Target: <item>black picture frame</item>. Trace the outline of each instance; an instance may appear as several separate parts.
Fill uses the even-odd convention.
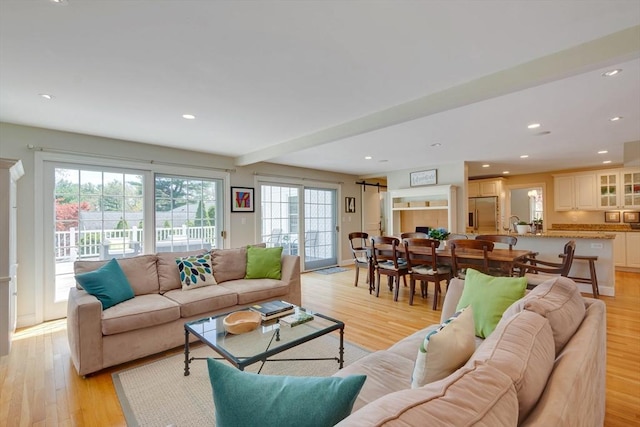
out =
[[[640,223],[640,212],[636,211],[629,211],[623,213],[623,222],[626,223]]]
[[[231,187],[231,212],[254,212],[255,210],[254,188],[250,187]]]
[[[354,197],[345,197],[345,213],[355,213],[356,211],[356,198]]]
[[[605,223],[619,223],[621,218],[620,213],[619,211],[607,211],[605,212],[604,213],[605,217],[604,219]]]

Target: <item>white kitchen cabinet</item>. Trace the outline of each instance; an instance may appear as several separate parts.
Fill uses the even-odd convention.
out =
[[[636,268],[640,268],[640,232],[626,232],[626,267]]]
[[[596,193],[596,173],[590,173],[588,174],[581,174],[559,175],[554,175],[554,208],[556,211],[579,210],[597,210]]]
[[[600,171],[597,175],[597,200],[598,208],[603,209],[619,209],[640,208],[640,169],[636,168],[634,169],[628,169]]]
[[[502,179],[492,179],[490,180],[473,180],[468,182],[468,197],[479,197],[496,196],[500,196],[502,191]]]

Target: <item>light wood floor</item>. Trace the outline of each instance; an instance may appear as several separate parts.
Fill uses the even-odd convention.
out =
[[[0,358],[0,426],[124,426],[125,423],[111,379],[112,372],[164,356],[160,355],[104,371],[85,380],[77,375],[70,361],[64,321],[55,321],[17,331],[10,355]],[[353,285],[354,272],[350,271],[329,275],[310,273],[303,275],[303,305],[345,321],[345,339],[372,350],[385,349],[399,339],[421,328],[439,321],[440,312],[431,310],[431,296],[425,301],[418,298],[412,307],[408,306],[406,289],[401,290],[400,301],[393,302],[390,292],[382,291],[380,298],[370,296],[361,274],[361,284],[356,289]],[[616,298],[602,297],[607,305],[607,327],[608,333],[606,427],[640,425],[640,274],[616,272]]]

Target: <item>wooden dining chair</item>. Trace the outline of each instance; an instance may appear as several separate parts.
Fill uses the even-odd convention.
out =
[[[449,245],[451,249],[452,270],[455,277],[464,278],[467,268],[473,268],[486,274],[489,274],[489,264],[488,253],[493,251],[494,243],[490,241],[474,239],[458,239],[449,241]],[[479,255],[483,255],[481,259],[477,259]],[[470,253],[476,257],[469,257]]]
[[[514,269],[519,270],[519,277],[527,277],[527,287],[530,289],[547,280],[555,276],[561,276],[568,277],[573,261],[575,252],[575,241],[571,240],[565,244],[562,256],[562,262],[559,263],[541,260],[534,257],[526,257],[519,261],[514,263]]]
[[[508,245],[508,250],[512,250],[517,243],[517,237],[510,235],[486,234],[484,235],[477,235],[475,239],[480,240],[484,240],[491,241],[495,243],[500,243]]]
[[[387,236],[377,236],[372,238],[372,257],[376,280],[376,297],[380,296],[379,295],[381,279],[381,275],[387,276],[390,290],[394,290],[394,301],[398,300],[400,284],[399,286],[401,276],[405,287],[407,286],[406,277],[408,273],[408,266],[406,260],[400,256],[399,246],[400,242],[398,238]],[[393,286],[395,280],[395,290]]]
[[[429,237],[427,233],[419,232],[403,232],[405,233],[401,233],[401,239],[403,240],[409,238],[421,238],[425,239]]]
[[[415,283],[418,279],[421,284],[421,297],[427,298],[428,282],[434,282],[434,291],[433,310],[437,310],[439,296],[441,293],[440,283],[446,279],[447,287],[452,277],[452,271],[450,266],[438,264],[438,257],[436,249],[439,247],[441,242],[438,240],[423,238],[408,238],[403,240],[405,248],[405,256],[409,267],[410,285],[409,305],[413,305],[413,299],[415,291]],[[416,248],[420,248],[424,249],[420,253],[416,252]]]
[[[474,239],[481,240],[491,241],[495,243],[507,245],[509,250],[512,250],[517,243],[517,237],[510,235],[488,234],[483,235],[477,235]],[[503,276],[508,277],[516,275],[513,268],[509,268],[505,265],[498,266],[500,267],[489,266],[489,274],[493,276]]]
[[[468,236],[464,234],[451,234],[447,237],[447,241],[454,240],[461,240],[468,239]]]
[[[369,258],[368,241],[369,235],[365,232],[351,232],[348,236],[353,258],[354,258],[355,272],[355,281],[354,286],[358,287],[359,274],[360,268],[365,268],[367,273],[366,278],[366,283],[369,283],[370,260]]]

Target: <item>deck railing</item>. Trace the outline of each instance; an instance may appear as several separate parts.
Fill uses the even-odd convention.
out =
[[[104,241],[120,239],[139,242],[143,241],[144,229],[136,227],[126,229],[84,230],[71,229],[64,231],[55,231],[54,246],[56,262],[61,261],[73,261],[79,258],[94,258],[100,256],[100,249]],[[168,227],[156,228],[155,233],[156,242],[167,241],[178,239],[201,240],[215,246],[215,226],[195,227],[181,226],[183,227]]]

